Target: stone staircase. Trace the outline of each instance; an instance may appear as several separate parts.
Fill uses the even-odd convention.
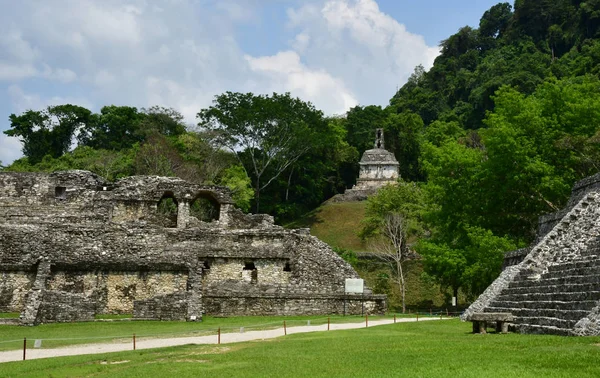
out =
[[[516,265],[506,267],[500,276],[460,318],[468,321],[473,314],[482,312],[497,313],[510,313],[515,317],[512,329],[522,333],[568,335],[600,335],[600,191],[596,186],[583,194],[578,193],[576,201],[548,231],[538,239],[522,262]]]
[[[577,322],[588,315],[598,304],[600,300],[600,259],[581,256],[582,258],[574,261],[553,266],[537,280],[530,280],[525,272],[520,273],[484,310],[484,312],[511,312],[516,318],[514,322],[516,328],[522,333],[536,333],[569,335]]]

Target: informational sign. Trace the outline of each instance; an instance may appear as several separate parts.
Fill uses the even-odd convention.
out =
[[[362,279],[346,279],[345,282],[345,292],[348,293],[363,293],[364,284],[364,280]]]

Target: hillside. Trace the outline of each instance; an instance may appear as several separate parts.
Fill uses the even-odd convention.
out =
[[[366,207],[366,202],[342,202],[340,203],[326,203],[314,210],[306,214],[299,219],[287,225],[290,228],[310,228],[311,234],[317,237],[333,247],[347,249],[357,252],[367,251],[365,244],[358,235],[361,228],[361,222],[365,215]]]
[[[355,202],[325,203],[318,208],[306,214],[298,220],[287,225],[290,228],[309,228],[311,234],[326,242],[332,247],[350,250],[358,253],[358,262],[353,264],[355,268],[368,286],[372,288],[378,293],[384,293],[389,295],[389,305],[392,310],[400,306],[400,299],[399,290],[391,284],[387,277],[391,275],[390,268],[373,258],[366,257],[360,252],[372,252],[367,245],[358,235],[362,227],[362,221],[365,216],[367,201]],[[410,261],[406,266],[407,293],[406,298],[408,308],[426,310],[431,306],[438,307],[444,307],[449,300],[444,293],[441,293],[439,286],[423,276],[423,268],[420,261]]]

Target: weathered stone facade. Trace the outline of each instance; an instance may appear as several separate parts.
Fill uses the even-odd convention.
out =
[[[600,269],[600,174],[581,180],[574,186],[572,194],[566,208],[556,213],[540,217],[537,238],[530,247],[507,253],[505,257],[505,270],[461,317],[468,321],[475,312],[511,312],[515,317],[515,326],[521,333],[547,333],[565,335],[600,335],[600,280],[598,276]]]
[[[194,185],[176,178],[138,176],[111,183],[87,171],[66,171],[49,174],[0,172],[0,311],[21,312],[22,324],[58,321],[88,320],[99,314],[133,313],[136,318],[200,320],[203,313],[218,315],[271,314],[309,314],[342,313],[346,305],[348,313],[357,313],[355,298],[344,295],[345,278],[357,278],[356,272],[326,245],[304,230],[286,230],[273,224],[273,218],[267,215],[246,215],[234,208],[228,190],[222,187]],[[216,217],[213,221],[203,221],[193,215],[194,204],[200,197],[214,205]],[[385,297],[366,292],[365,307],[369,312],[380,313],[386,310]],[[165,214],[160,204],[167,198],[173,211]]]

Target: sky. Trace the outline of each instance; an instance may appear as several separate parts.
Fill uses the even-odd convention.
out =
[[[355,105],[386,105],[397,89],[404,84],[418,64],[430,68],[439,52],[439,42],[466,25],[477,27],[482,14],[500,0],[100,0],[0,0],[0,132],[10,128],[9,115],[66,103],[80,105],[96,112],[103,106],[112,104],[145,107],[156,105],[171,107],[181,112],[189,124],[195,124],[195,115],[200,109],[210,106],[214,96],[226,91],[268,94],[287,92],[313,104],[328,115],[342,114]],[[0,162],[5,165],[22,156],[20,140],[0,134]]]

